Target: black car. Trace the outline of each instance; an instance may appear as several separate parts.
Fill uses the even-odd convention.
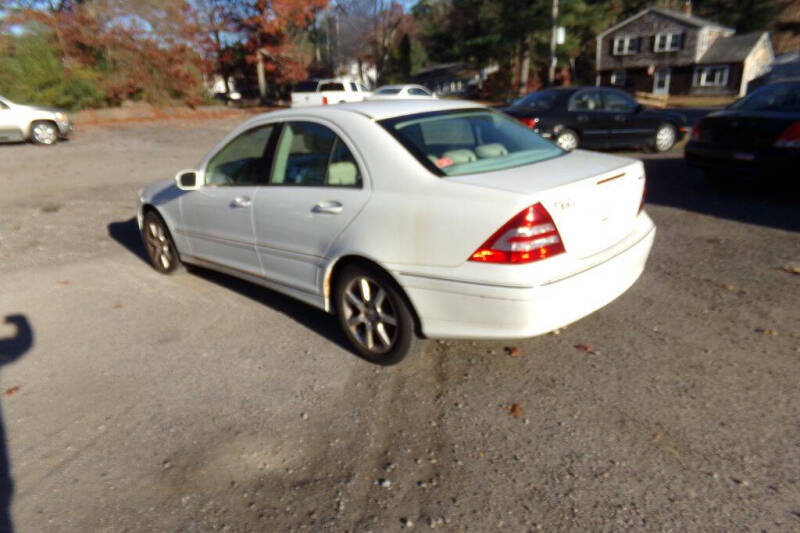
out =
[[[758,173],[765,171],[785,171],[795,178],[800,166],[800,81],[773,84],[762,87],[723,110],[704,117],[694,125],[690,139],[685,148],[685,159],[689,165],[703,169],[710,178],[721,178],[731,174]]]
[[[646,109],[625,92],[620,90],[600,87],[571,87],[547,89],[531,93],[510,106],[500,109],[547,138],[553,139],[562,149],[571,150],[579,147],[596,148],[611,148],[631,146],[647,146],[659,151],[666,151],[683,138],[687,130],[685,117],[677,113]]]

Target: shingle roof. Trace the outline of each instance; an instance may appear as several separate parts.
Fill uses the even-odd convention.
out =
[[[713,21],[692,15],[688,15],[682,12],[658,7],[650,7],[648,10],[680,21],[689,24],[700,27],[710,26],[713,27],[732,30],[731,28],[727,28]]]
[[[703,64],[716,63],[730,63],[743,61],[749,54],[764,34],[764,32],[755,32],[753,33],[718,38],[700,59],[699,63]]]

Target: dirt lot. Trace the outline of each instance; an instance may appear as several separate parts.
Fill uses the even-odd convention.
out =
[[[800,196],[796,190],[753,182],[717,189],[684,167],[680,148],[662,157],[643,154],[649,174],[647,209],[660,228],[648,267],[636,286],[606,308],[556,334],[515,342],[431,341],[423,354],[393,368],[375,368],[347,352],[334,318],[274,293],[216,274],[203,272],[161,277],[144,262],[134,218],[137,189],[198,161],[239,119],[198,122],[176,120],[79,131],[73,140],[47,149],[25,144],[0,146],[0,396],[5,445],[0,456],[0,524],[10,517],[18,531],[393,531],[408,527],[454,531],[531,530],[798,531],[800,519],[800,277],[781,267],[800,266]],[[520,348],[521,357],[510,357],[505,347]]]

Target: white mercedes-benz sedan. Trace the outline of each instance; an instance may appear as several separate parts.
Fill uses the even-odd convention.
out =
[[[163,274],[173,272],[181,262],[213,269],[263,285],[337,315],[344,333],[356,352],[366,359],[383,365],[398,362],[423,338],[514,338],[535,336],[565,326],[606,305],[627,290],[642,273],[655,235],[655,225],[642,209],[645,177],[641,161],[579,150],[567,153],[507,116],[470,102],[430,100],[367,102],[272,112],[252,118],[234,130],[193,169],[178,172],[175,179],[151,185],[140,192],[138,219],[146,249],[154,267]]]

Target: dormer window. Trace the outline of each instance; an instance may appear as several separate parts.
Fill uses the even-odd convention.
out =
[[[639,52],[640,42],[640,37],[627,36],[625,37],[618,37],[614,39],[613,50],[613,55],[630,55]]]
[[[659,33],[655,36],[654,47],[654,52],[665,52],[676,51],[680,49],[683,35],[682,33],[673,33]]]

